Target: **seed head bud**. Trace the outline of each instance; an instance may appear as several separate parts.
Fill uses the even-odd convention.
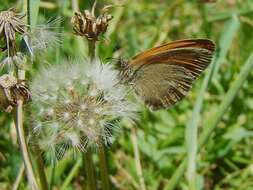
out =
[[[31,100],[31,94],[27,87],[23,84],[23,82],[18,81],[14,76],[7,74],[5,74],[0,77],[0,110],[3,111],[7,112],[11,112],[14,105],[15,106],[17,104],[17,100],[20,99],[21,99],[26,103]]]
[[[93,12],[94,11],[85,10],[82,12],[75,12],[74,16],[72,17],[71,22],[73,29],[76,35],[83,36],[85,36],[88,40],[93,41],[98,41],[99,36],[105,33],[107,29],[109,22],[113,18],[112,15],[108,14],[108,8],[110,7],[106,6],[101,10],[101,14],[96,18],[96,17]]]

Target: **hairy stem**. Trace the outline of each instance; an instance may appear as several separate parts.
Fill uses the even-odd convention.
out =
[[[98,151],[99,161],[100,169],[102,184],[102,189],[104,190],[108,190],[110,189],[109,180],[108,171],[106,158],[105,151],[103,143],[100,147],[99,145]]]

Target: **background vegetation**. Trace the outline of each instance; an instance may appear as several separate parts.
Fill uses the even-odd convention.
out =
[[[187,97],[171,109],[151,112],[143,106],[139,121],[135,126],[123,121],[120,132],[112,146],[108,148],[107,155],[112,189],[130,190],[135,189],[173,189],[173,185],[178,181],[177,189],[188,189],[196,185],[197,189],[226,189],[233,190],[237,189],[248,190],[253,189],[253,90],[252,86],[253,78],[253,72],[251,72],[245,81],[244,77],[251,67],[246,68],[244,74],[238,75],[253,50],[253,0],[219,0],[215,3],[200,3],[203,1],[183,0],[158,1],[142,0],[136,1],[132,0],[124,1],[109,0],[97,2],[99,7],[109,4],[123,4],[123,6],[112,8],[111,13],[114,17],[103,40],[99,44],[97,48],[97,55],[104,60],[121,57],[128,58],[139,52],[154,46],[178,39],[193,38],[210,38],[217,44],[217,51],[213,63],[196,82]],[[63,32],[61,45],[36,61],[29,73],[30,80],[35,75],[39,65],[58,64],[67,58],[79,58],[87,55],[87,45],[84,39],[74,36],[70,23],[70,19],[73,14],[71,0],[52,0],[50,1],[41,1],[38,19],[39,24],[45,22],[49,19],[60,16],[64,19],[59,29]],[[11,189],[19,174],[22,162],[17,143],[12,120],[9,115],[0,113],[0,189]],[[81,184],[83,180],[82,169],[78,154],[73,154],[69,152],[63,159],[57,162],[54,170],[51,161],[47,160],[47,172],[48,176],[55,170],[53,189],[81,189]],[[22,12],[22,1],[6,0],[1,0],[0,10],[4,10],[14,6]],[[94,1],[80,1],[80,10],[90,9]],[[237,88],[231,88],[233,81],[236,81],[235,85],[243,81],[243,85],[234,99],[232,94],[237,92]],[[193,154],[197,147],[196,141],[199,138],[203,145],[196,158]],[[142,173],[140,169],[136,152],[136,143],[138,144]],[[21,180],[20,189],[26,189],[26,180],[23,176]],[[188,156],[189,160],[189,167],[185,163],[179,168],[180,163]],[[197,166],[195,179],[194,166],[196,162]],[[209,138],[205,141],[205,134],[208,134]],[[198,127],[198,137],[196,134]],[[192,182],[196,180],[196,184]]]

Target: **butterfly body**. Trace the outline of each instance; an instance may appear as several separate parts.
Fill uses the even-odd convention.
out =
[[[212,41],[205,39],[194,39],[190,40],[185,40],[177,41],[153,48],[137,55],[128,61],[119,60],[121,76],[124,82],[132,85],[136,93],[144,102],[148,106],[153,110],[170,107],[182,99],[187,93],[191,87],[192,83],[202,72],[206,67],[210,64],[215,47],[214,43]]]

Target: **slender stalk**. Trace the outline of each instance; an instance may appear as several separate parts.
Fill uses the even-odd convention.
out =
[[[54,181],[55,175],[56,162],[56,158],[54,156],[52,159],[51,170],[50,179],[49,186],[49,190],[52,190],[53,188]]]
[[[41,189],[46,190],[48,190],[48,185],[46,176],[44,166],[44,162],[40,152],[39,147],[35,147],[33,150],[33,151],[36,156],[35,161],[37,169],[37,171],[39,179]]]
[[[134,154],[136,169],[137,175],[139,180],[140,188],[142,190],[146,190],[145,182],[144,179],[142,169],[140,158],[139,150],[138,146],[138,142],[137,137],[136,130],[137,129],[133,128],[131,133],[131,137],[134,150]]]
[[[79,11],[79,0],[72,0],[72,9],[74,12]]]
[[[89,148],[85,154],[83,154],[83,161],[85,169],[88,186],[88,189],[91,190],[96,190],[95,170],[92,158],[92,152]],[[95,55],[95,41],[89,41],[88,39],[88,55],[91,61],[94,59]]]
[[[198,153],[205,144],[213,131],[214,131],[222,117],[225,113],[229,107],[236,96],[236,95],[251,72],[253,68],[253,52],[252,52],[242,69],[237,78],[232,84],[229,90],[223,99],[222,102],[215,113],[214,116],[209,119],[205,127],[203,128],[205,129],[201,134],[198,143]],[[166,185],[165,190],[171,190],[175,189],[179,181],[183,175],[185,170],[187,166],[187,158],[185,158],[181,163],[180,165],[174,173],[168,184]]]
[[[23,126],[23,100],[18,100],[17,103],[14,114],[15,121],[15,125],[17,133],[19,144],[21,151],[24,163],[26,170],[27,176],[33,190],[39,190],[38,186],[33,169],[32,164],[28,150],[25,133]]]
[[[92,158],[92,153],[90,149],[88,149],[86,153],[83,156],[83,161],[85,169],[87,181],[88,187],[89,190],[96,190],[96,185],[95,174],[94,176],[95,172],[95,171]]]
[[[103,143],[100,147],[99,145],[98,151],[99,161],[100,169],[102,184],[102,189],[104,190],[108,190],[110,189],[109,180],[108,171],[106,158],[105,151]]]
[[[14,111],[14,116],[15,126],[17,133],[18,140],[22,155],[24,164],[26,171],[27,177],[32,189],[35,190],[39,190],[39,187],[37,182],[36,179],[32,165],[32,162],[30,157],[26,140],[25,129],[24,131],[23,120],[23,101],[22,99],[18,99],[17,102],[17,104]],[[23,80],[25,80],[25,70],[23,70],[16,68],[16,71],[18,79],[22,81]],[[23,9],[29,13],[29,0],[24,0],[23,3]],[[29,24],[30,22],[29,14],[28,13],[28,18],[24,21]]]
[[[92,41],[88,40],[88,56],[89,56],[91,60],[93,60],[95,56],[95,41]]]

